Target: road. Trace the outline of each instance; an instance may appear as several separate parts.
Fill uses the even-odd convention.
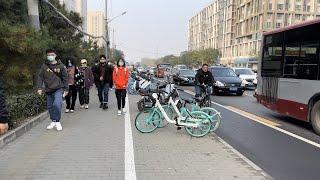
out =
[[[279,115],[270,111],[261,105],[257,103],[253,95],[254,91],[246,91],[242,97],[232,95],[224,96],[211,96],[215,103],[214,108],[221,112],[223,117],[221,127],[217,130],[216,134],[256,164],[269,174],[276,179],[319,179],[320,163],[320,151],[319,147],[320,137],[313,132],[309,124],[294,119]],[[194,91],[193,87],[184,86],[183,88],[190,91]],[[184,96],[190,96],[188,93]]]

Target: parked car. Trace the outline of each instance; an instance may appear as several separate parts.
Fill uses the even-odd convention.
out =
[[[189,69],[183,69],[179,70],[175,73],[173,75],[173,79],[176,84],[181,85],[194,85],[195,79],[195,72],[193,70]]]
[[[137,70],[140,74],[141,73],[144,71],[144,68],[142,67],[138,67]]]
[[[156,71],[156,67],[150,67],[149,72],[150,75],[155,75]]]
[[[182,65],[177,65],[173,67],[177,69],[180,70],[184,69],[188,69],[190,68],[186,65],[180,64]]]
[[[215,94],[226,93],[230,94],[233,93],[237,94],[238,96],[242,96],[245,90],[245,85],[243,81],[238,77],[232,69],[228,67],[217,66],[213,66],[209,68],[209,71],[213,74],[214,80],[214,92]]]
[[[244,81],[246,88],[255,88],[257,85],[257,77],[255,73],[249,68],[233,68],[233,69],[238,76],[238,77]]]

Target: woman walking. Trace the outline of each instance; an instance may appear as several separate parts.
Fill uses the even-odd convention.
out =
[[[89,107],[89,95],[90,89],[93,85],[94,81],[93,74],[90,67],[87,66],[87,61],[86,59],[82,59],[81,61],[81,65],[78,70],[80,72],[76,75],[77,81],[77,83],[79,94],[80,107],[83,108],[88,109]]]
[[[68,113],[70,112],[73,113],[75,109],[75,104],[77,96],[77,90],[76,86],[75,79],[76,74],[78,74],[76,66],[74,65],[74,61],[69,59],[66,63],[67,68],[68,78],[69,92],[67,96],[65,98],[67,106],[65,112]]]
[[[129,72],[128,68],[126,68],[124,59],[120,58],[117,63],[117,68],[116,66],[113,72],[113,81],[115,88],[115,92],[117,100],[118,109],[118,113],[117,113],[120,117],[120,115],[125,113],[125,111],[124,106],[125,108],[126,91],[128,84]]]

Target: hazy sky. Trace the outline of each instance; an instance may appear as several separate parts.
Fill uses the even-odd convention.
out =
[[[115,30],[115,43],[118,49],[120,49],[124,51],[126,59],[130,61],[138,61],[144,57],[159,57],[170,54],[178,54],[182,51],[187,50],[188,44],[188,20],[212,1],[213,0],[108,0],[109,8],[109,18],[120,14],[124,11],[127,11],[127,14],[114,20],[110,24],[110,28]],[[89,10],[104,10],[104,0],[88,0],[88,6]],[[110,37],[112,41],[112,31]]]

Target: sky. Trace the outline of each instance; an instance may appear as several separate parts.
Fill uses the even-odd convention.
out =
[[[140,61],[143,57],[152,58],[158,58],[167,55],[173,54],[178,55],[183,51],[187,50],[188,46],[188,21],[205,7],[210,4],[213,0],[108,0],[108,14],[109,18],[115,17],[125,11],[127,11],[126,15],[117,18],[109,24],[111,32],[110,34],[111,44],[115,43],[116,47],[124,52],[126,60],[133,62]],[[88,10],[104,10],[105,8],[104,0],[88,0]],[[115,29],[114,38],[114,42],[112,42],[113,38],[112,29]]]

